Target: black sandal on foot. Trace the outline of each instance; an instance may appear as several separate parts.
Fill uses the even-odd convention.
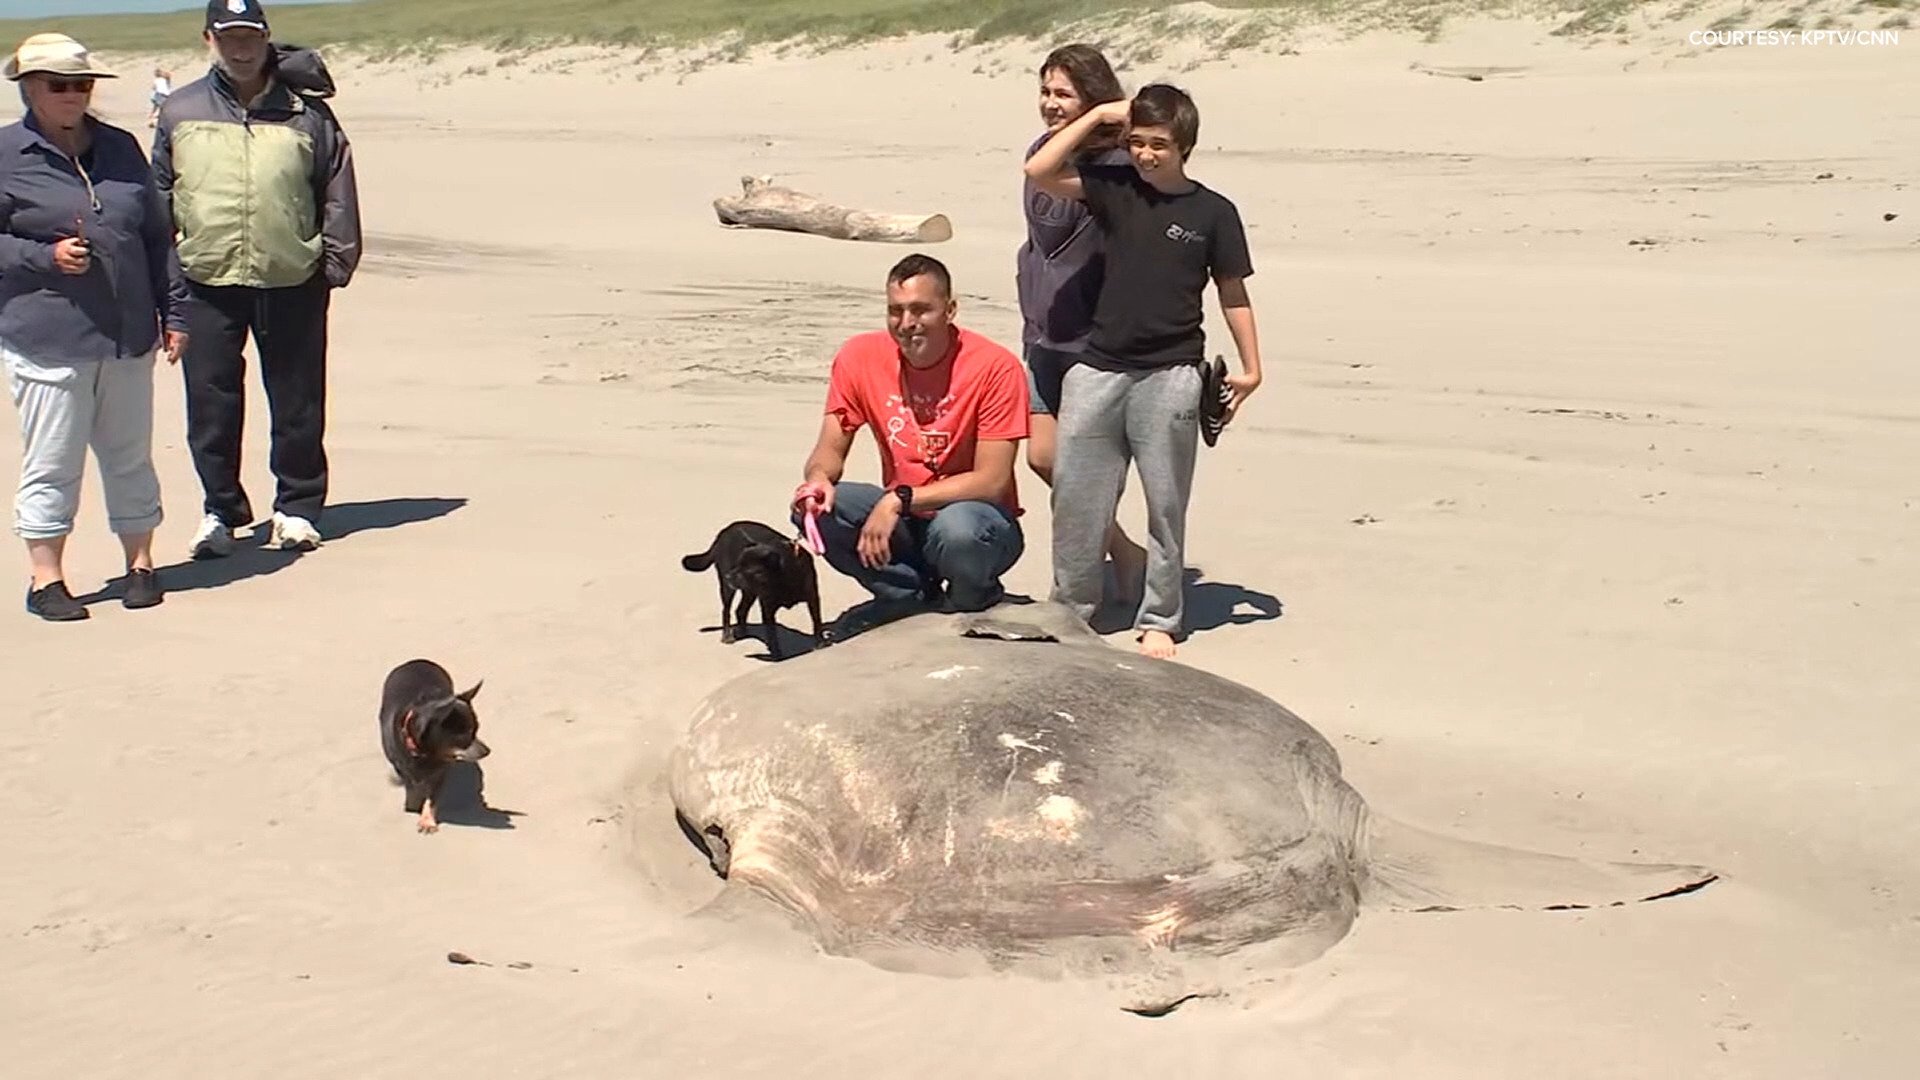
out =
[[[1203,385],[1200,404],[1201,434],[1207,446],[1214,447],[1225,425],[1226,409],[1232,393],[1225,382],[1227,372],[1224,358],[1217,355],[1211,364],[1203,365]]]
[[[85,606],[72,596],[63,581],[56,581],[37,589],[29,589],[26,602],[27,611],[48,621],[58,622],[83,620],[90,617],[90,613]]]
[[[122,606],[129,609],[139,609],[152,607],[161,603],[165,597],[154,570],[142,568],[129,570],[127,577],[127,584],[122,597]]]

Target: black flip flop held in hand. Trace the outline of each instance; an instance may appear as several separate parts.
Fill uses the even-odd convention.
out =
[[[1226,422],[1227,405],[1231,397],[1231,390],[1225,383],[1227,371],[1224,357],[1217,355],[1211,364],[1203,365],[1203,384],[1200,403],[1201,433],[1207,447],[1215,446]]]

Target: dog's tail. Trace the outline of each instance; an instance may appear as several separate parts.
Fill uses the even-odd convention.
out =
[[[715,561],[712,547],[704,551],[699,553],[684,555],[681,560],[682,567],[691,572],[701,572],[711,567]]]

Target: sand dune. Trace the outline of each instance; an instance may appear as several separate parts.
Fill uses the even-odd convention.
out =
[[[417,67],[333,61],[358,154],[370,248],[361,279],[335,299],[329,545],[313,555],[174,567],[166,605],[65,626],[0,618],[11,693],[0,742],[0,1038],[12,1077],[917,1076],[1765,1077],[1908,1076],[1920,990],[1920,744],[1911,737],[1920,610],[1920,381],[1905,339],[1920,271],[1920,37],[1877,48],[1683,50],[1684,22],[1625,43],[1580,46],[1523,23],[1458,27],[1436,44],[1381,34],[1182,71],[1205,115],[1195,174],[1235,197],[1250,225],[1269,378],[1238,428],[1202,457],[1191,527],[1197,630],[1183,657],[1276,696],[1336,740],[1353,781],[1387,812],[1424,827],[1541,850],[1713,865],[1725,879],[1679,901],[1602,911],[1369,916],[1330,954],[1241,995],[1145,1021],[1064,985],[888,974],[742,927],[737,939],[681,918],[713,884],[669,819],[633,820],[695,701],[761,652],[717,643],[712,581],[676,565],[736,515],[778,522],[811,440],[831,349],[882,320],[881,280],[900,249],[717,227],[709,201],[760,172],[839,202],[949,215],[962,322],[1013,345],[1018,152],[1034,131],[1029,49],[954,54],[936,38],[655,74],[618,59],[492,67],[465,53]],[[373,715],[385,670],[418,654],[481,678],[489,814],[420,838],[384,777]],[[198,510],[176,372],[161,368],[157,437],[167,562],[180,560]],[[118,568],[91,473],[69,573],[88,590]],[[1011,584],[1040,595],[1049,581],[1043,488],[1024,476],[1029,550]],[[257,504],[268,501],[264,398],[253,387],[246,476]],[[145,80],[128,79],[99,98],[106,115],[140,131]],[[859,598],[830,578],[829,614]],[[14,438],[0,440],[0,476],[18,467]],[[797,86],[802,104],[772,109],[769,93]]]

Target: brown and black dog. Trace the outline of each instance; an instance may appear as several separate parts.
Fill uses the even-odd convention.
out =
[[[811,618],[813,635],[817,644],[827,643],[822,627],[817,576],[813,555],[798,541],[760,522],[743,520],[732,523],[721,529],[707,550],[682,557],[681,565],[692,573],[714,568],[718,581],[721,600],[722,643],[732,643],[744,628],[752,605],[757,601],[761,609],[765,640],[771,658],[784,659],[776,619],[776,611],[805,602]],[[740,594],[737,617],[732,610],[735,592]]]
[[[491,752],[478,735],[478,719],[472,703],[481,683],[457,694],[447,670],[431,660],[415,659],[393,668],[384,681],[380,713],[380,731],[384,753],[393,768],[395,781],[405,787],[405,811],[419,814],[418,829],[422,834],[438,831],[435,804],[449,766],[458,761],[477,762]]]

